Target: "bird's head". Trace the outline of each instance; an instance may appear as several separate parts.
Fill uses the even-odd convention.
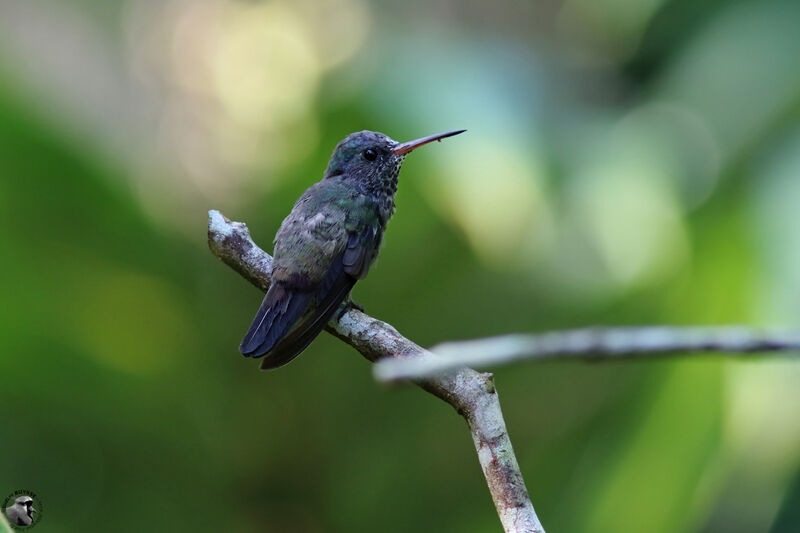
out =
[[[381,133],[365,130],[348,135],[335,147],[324,177],[329,178],[343,175],[358,182],[368,184],[382,188],[387,187],[393,190],[402,163],[407,154],[413,150],[428,143],[461,133],[466,130],[456,130],[432,135],[404,143],[400,143]]]

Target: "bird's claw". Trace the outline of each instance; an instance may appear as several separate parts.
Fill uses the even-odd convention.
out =
[[[356,309],[364,313],[365,308],[359,304],[358,304],[348,297],[343,303],[340,307],[340,309],[337,315],[337,320],[340,320],[348,311],[352,309]]]

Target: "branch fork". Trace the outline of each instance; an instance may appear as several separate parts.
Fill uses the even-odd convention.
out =
[[[489,490],[504,529],[508,533],[545,533],[534,510],[510,441],[491,374],[478,372],[470,368],[462,367],[437,375],[410,379],[413,383],[450,404],[467,422]],[[394,360],[435,364],[440,357],[424,349],[403,336],[394,327],[351,307],[329,322],[325,330],[352,346],[370,361]],[[270,283],[270,269],[272,258],[254,243],[245,224],[229,220],[218,211],[211,210],[209,214],[208,241],[211,252],[262,291],[266,291]]]

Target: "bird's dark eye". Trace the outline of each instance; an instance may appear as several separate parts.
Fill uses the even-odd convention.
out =
[[[363,152],[364,158],[368,160],[369,161],[374,161],[377,157],[377,152],[370,148],[368,149],[367,149]]]

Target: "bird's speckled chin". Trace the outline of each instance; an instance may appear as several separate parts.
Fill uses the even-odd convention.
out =
[[[406,155],[404,154],[392,158],[392,167],[389,173],[390,179],[386,180],[382,193],[392,195],[396,193],[398,182],[398,178],[401,167]]]

